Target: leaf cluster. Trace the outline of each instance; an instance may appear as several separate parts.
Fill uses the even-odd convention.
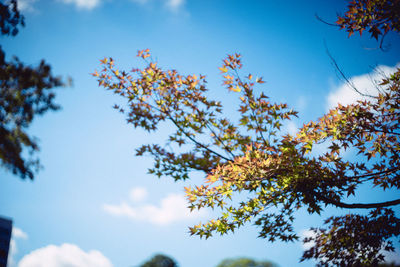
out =
[[[18,31],[18,25],[25,26],[24,16],[20,14],[17,4],[17,0],[11,0],[9,1],[5,1],[9,3],[0,3],[0,24],[1,34],[4,35],[9,35],[13,36],[17,35]]]
[[[258,261],[248,258],[243,258],[238,258],[226,259],[219,263],[216,267],[272,267],[276,266],[276,265],[269,261]]]
[[[343,16],[339,16],[336,23],[343,29],[344,29],[348,32],[350,37],[355,32],[359,32],[360,36],[366,29],[370,34],[371,36],[377,40],[381,37],[381,46],[383,41],[383,37],[390,31],[400,32],[400,0],[354,0],[349,3],[347,11]]]
[[[257,84],[262,84],[263,80],[250,74],[243,78],[238,74],[242,66],[240,54],[227,56],[220,68],[224,86],[239,96],[239,121],[233,122],[223,115],[221,103],[207,97],[206,81],[204,75],[180,75],[174,70],[164,71],[153,62],[147,62],[147,66],[142,70],[135,69],[128,73],[115,68],[113,58],[106,58],[101,61],[103,68],[100,74],[95,72],[100,85],[128,99],[128,111],[124,111],[127,115],[129,124],[154,132],[160,122],[169,121],[175,129],[164,146],[158,144],[144,145],[137,150],[137,155],[149,154],[154,157],[154,167],[148,171],[158,176],[166,175],[178,180],[186,180],[192,170],[204,172],[206,176],[204,185],[185,188],[191,209],[209,208],[221,210],[221,216],[206,223],[190,227],[190,234],[208,238],[214,233],[226,234],[251,221],[260,227],[260,237],[272,240],[292,241],[299,239],[293,228],[294,212],[303,207],[311,214],[319,214],[327,205],[351,209],[372,209],[374,213],[383,208],[391,212],[389,207],[400,204],[400,199],[377,203],[346,203],[342,200],[355,193],[361,184],[369,184],[384,189],[400,187],[399,170],[399,144],[400,70],[380,82],[381,90],[376,98],[345,106],[340,105],[318,120],[304,125],[296,136],[279,134],[280,127],[297,113],[289,109],[286,104],[270,102],[269,98],[262,93],[256,94],[254,88]],[[309,153],[315,145],[322,142],[330,142],[331,146],[323,156],[311,157]],[[350,161],[342,159],[341,152],[350,147],[357,149],[362,160]],[[388,227],[388,235],[377,236],[381,242],[399,233]],[[302,258],[324,258],[324,254],[306,252]],[[359,261],[360,253],[351,253],[352,259],[338,259],[346,262]],[[371,218],[348,215],[363,225]],[[246,192],[247,200],[238,203],[232,200]],[[147,49],[137,54],[145,61],[150,55]],[[381,259],[379,254],[371,254],[367,258],[372,261]],[[336,224],[348,222],[340,217]],[[341,258],[342,253],[333,255]],[[390,245],[382,248],[390,250]],[[326,236],[326,232],[322,232],[321,236]],[[318,242],[317,248],[322,248]]]
[[[152,257],[152,258],[141,265],[139,266],[142,267],[178,267],[178,264],[171,258],[165,255],[159,254],[157,254]]]
[[[22,178],[28,177],[32,180],[35,172],[39,167],[39,160],[32,155],[39,150],[37,140],[33,137],[29,136],[26,130],[36,116],[41,115],[50,110],[56,110],[60,108],[54,101],[55,95],[51,89],[65,85],[61,78],[52,75],[50,66],[43,60],[35,67],[23,64],[17,57],[13,57],[11,61],[7,61],[5,53],[0,46],[0,163],[6,168]],[[13,36],[17,34],[19,24],[24,25],[24,19],[17,9],[17,2],[14,0],[6,4],[0,3],[0,26],[2,35],[9,35]],[[23,156],[28,151],[29,157]]]
[[[175,70],[164,70],[151,60],[150,52],[147,48],[137,54],[147,65],[142,69],[134,69],[128,72],[117,70],[112,58],[102,59],[102,71],[93,73],[100,85],[127,99],[127,108],[115,107],[127,115],[127,122],[151,132],[156,131],[161,123],[168,123],[174,129],[164,144],[144,145],[137,150],[137,155],[151,155],[154,159],[154,166],[148,171],[158,176],[169,176],[176,180],[187,180],[191,171],[202,171],[206,177],[202,185],[185,188],[190,209],[212,208],[220,210],[219,217],[189,228],[190,234],[208,238],[216,233],[223,234],[231,232],[249,222],[255,223],[260,229],[259,236],[273,242],[279,240],[288,242],[299,239],[293,227],[296,211],[303,208],[310,214],[319,214],[328,206],[369,212],[369,217],[356,212],[326,219],[327,228],[312,228],[314,236],[303,240],[315,244],[305,252],[301,260],[315,258],[322,267],[330,264],[342,266],[373,265],[383,261],[382,250],[393,251],[391,239],[399,237],[399,220],[391,208],[400,204],[400,199],[369,203],[347,203],[348,196],[356,196],[361,185],[370,187],[371,192],[378,190],[400,190],[400,68],[378,84],[378,94],[346,106],[339,105],[317,120],[305,124],[295,136],[281,134],[281,126],[298,114],[283,103],[273,103],[264,93],[257,93],[256,88],[264,83],[263,79],[249,74],[241,75],[242,63],[241,54],[228,55],[222,62],[220,69],[224,87],[239,98],[238,120],[233,120],[224,114],[222,103],[207,96],[207,83],[204,75],[181,75]],[[344,18],[340,18],[338,23],[353,31],[362,31],[360,27],[379,27],[383,25],[389,30],[398,31],[396,19],[388,15],[395,11],[398,1],[352,1]],[[324,155],[314,156],[310,153],[315,145],[328,142],[329,146]],[[345,159],[342,153],[351,148],[359,154],[356,158]],[[372,19],[360,11],[375,13]],[[356,16],[366,17],[366,24],[355,25],[364,21]],[[365,4],[367,10],[357,11]],[[383,20],[378,16],[386,16],[384,25]],[[391,10],[387,15],[386,8]]]
[[[312,247],[305,252],[301,260],[312,258],[319,259],[319,264],[316,266],[378,266],[384,259],[383,251],[394,251],[393,243],[389,238],[400,235],[400,219],[395,217],[393,211],[389,209],[377,209],[372,211],[366,216],[351,214],[340,217],[330,217],[324,223],[329,226],[328,229],[322,228],[311,228],[313,235],[304,240],[305,243],[314,243]]]

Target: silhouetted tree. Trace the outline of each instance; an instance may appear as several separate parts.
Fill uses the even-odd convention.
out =
[[[397,264],[393,262],[391,263],[382,263],[377,266],[381,267],[400,267],[400,264]]]
[[[258,261],[248,258],[236,258],[232,259],[226,259],[220,262],[217,266],[218,267],[276,267],[278,266],[269,261]]]
[[[153,256],[150,260],[141,265],[140,267],[178,267],[177,263],[171,258],[167,256],[160,254],[156,254],[158,255]]]
[[[13,0],[9,1],[5,1],[9,3],[7,4],[0,3],[0,22],[1,34],[4,35],[10,35],[15,36],[18,32],[18,27],[19,25],[23,26],[25,25],[24,18],[20,13],[17,6],[17,2],[16,0]]]
[[[34,67],[25,65],[15,56],[9,61],[6,60],[6,55],[0,45],[0,160],[1,165],[22,178],[28,177],[32,179],[39,166],[39,160],[33,157],[34,153],[39,150],[36,138],[28,135],[26,131],[30,124],[37,115],[41,115],[50,110],[58,110],[60,107],[54,103],[55,94],[52,89],[56,87],[64,86],[65,84],[60,77],[56,77],[51,74],[51,67],[42,60],[38,66]],[[18,33],[18,26],[24,26],[24,18],[20,13],[17,7],[17,1],[13,0],[5,3],[0,3],[0,22],[1,34],[5,36],[9,35],[14,36]],[[28,157],[24,156],[24,151],[29,153]]]

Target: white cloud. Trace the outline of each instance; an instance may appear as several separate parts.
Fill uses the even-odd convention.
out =
[[[33,251],[22,258],[19,262],[18,267],[44,267],[48,266],[57,267],[112,267],[112,263],[103,255],[99,251],[93,250],[86,252],[82,250],[77,246],[72,244],[63,244],[60,246],[50,245]]]
[[[13,227],[12,232],[12,238],[16,238],[27,239],[28,237],[28,235],[23,231],[19,228],[15,227]]]
[[[289,121],[286,125],[286,129],[289,135],[290,134],[292,136],[296,136],[297,133],[299,129],[298,128],[295,122],[291,121]]]
[[[74,4],[79,9],[85,9],[90,10],[94,8],[100,4],[100,0],[60,0],[64,3],[69,4]]]
[[[314,237],[316,236],[315,232],[312,231],[308,229],[306,230],[302,230],[299,235],[300,235],[301,240],[304,240],[302,239],[310,237]],[[315,242],[311,241],[312,242],[303,243],[302,241],[302,246],[303,250],[307,250],[314,246],[315,244]]]
[[[384,76],[386,76],[392,73],[396,70],[396,67],[383,66],[379,66],[370,73],[361,75],[349,78],[349,82],[359,91],[364,94],[372,95],[376,96],[378,93],[376,86]],[[338,102],[343,105],[347,105],[355,102],[359,100],[364,98],[352,88],[352,86],[347,83],[342,83],[341,85],[333,89],[331,93],[327,97],[326,109],[328,110],[337,106]]]
[[[145,200],[148,194],[146,188],[142,187],[134,187],[136,188],[132,188],[130,192],[130,199],[135,202],[139,202]]]
[[[183,5],[184,5],[186,0],[160,0],[156,1],[146,0],[131,0],[131,2],[132,2],[143,5],[152,2],[157,4],[157,6],[161,5],[163,3],[169,9],[174,12],[179,11]]]
[[[35,11],[34,6],[33,8],[34,3],[38,0],[20,0],[17,2],[18,8],[19,10],[23,12],[31,12]]]
[[[400,253],[397,252],[399,251],[392,252],[388,253],[390,252],[384,251],[383,254],[385,257],[385,262],[390,263],[400,264]]]
[[[166,5],[173,10],[178,10],[185,2],[185,0],[167,0],[167,1]]]
[[[13,267],[15,266],[15,258],[14,260],[16,253],[17,255],[18,249],[17,244],[15,239],[11,239],[10,242],[8,257],[8,266]]]
[[[150,204],[144,204],[135,206],[124,202],[118,205],[113,205],[107,204],[103,205],[103,209],[108,213],[115,216],[122,216],[127,217],[133,220],[148,222],[157,225],[164,225],[179,221],[191,219],[206,215],[204,210],[200,211],[195,210],[191,213],[189,208],[187,208],[188,204],[184,196],[180,194],[168,194],[165,198],[161,199],[159,206],[154,205]]]
[[[14,258],[18,251],[17,243],[17,239],[28,239],[28,235],[23,231],[20,228],[14,227],[12,229],[10,244],[8,258],[8,266],[12,267],[15,266],[15,262]]]

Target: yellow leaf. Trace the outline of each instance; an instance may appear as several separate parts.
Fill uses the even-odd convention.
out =
[[[237,85],[236,87],[230,87],[229,89],[232,91],[236,92],[240,92],[241,91],[241,87],[240,89]]]
[[[222,71],[220,72],[226,73],[228,71],[226,67],[220,67],[218,68]]]

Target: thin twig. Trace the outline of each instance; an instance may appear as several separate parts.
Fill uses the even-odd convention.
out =
[[[315,15],[316,19],[325,24],[330,25],[328,26],[340,27],[340,25],[336,24],[334,24],[327,22],[320,17],[319,17],[317,13],[315,13]]]
[[[330,59],[332,63],[341,76],[350,87],[362,96],[369,97],[373,98],[374,96],[363,93],[358,90],[354,85],[347,77],[341,69],[334,58],[330,53],[325,41],[324,39],[324,45],[326,49],[326,52]]]
[[[199,142],[192,137],[186,132],[182,129],[182,127],[178,124],[176,120],[169,115],[167,115],[168,117],[182,133],[193,142],[197,145],[205,149],[211,153],[214,154],[219,157],[227,161],[233,162],[232,161],[234,160],[229,159],[215,151],[209,148],[203,144]]]

